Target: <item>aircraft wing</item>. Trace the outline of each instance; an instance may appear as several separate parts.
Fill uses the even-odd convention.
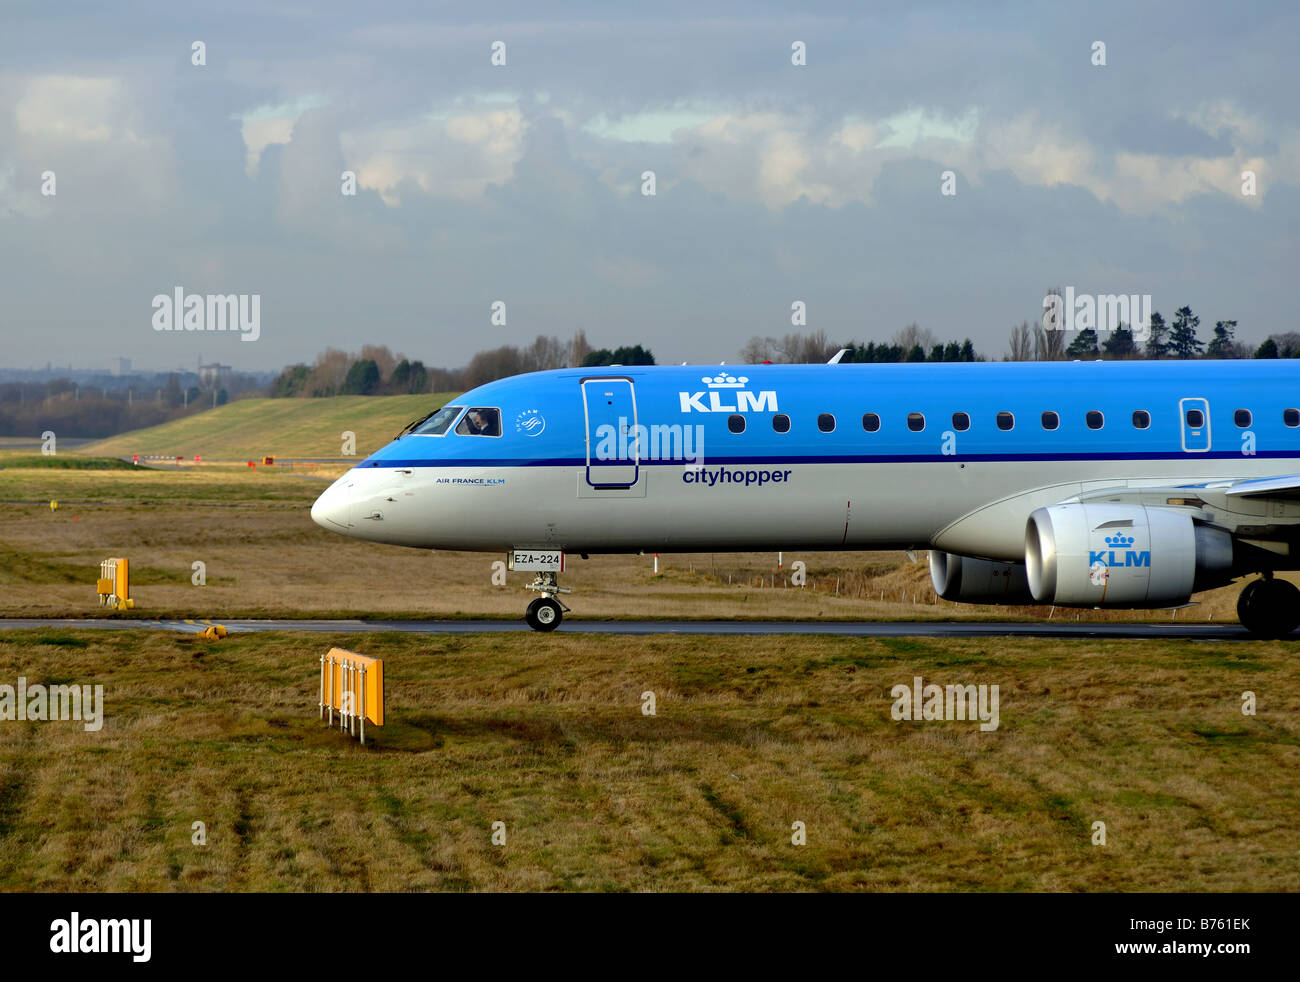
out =
[[[1300,475],[1294,474],[1274,477],[1244,480],[1235,482],[1223,489],[1223,493],[1229,497],[1300,498]]]

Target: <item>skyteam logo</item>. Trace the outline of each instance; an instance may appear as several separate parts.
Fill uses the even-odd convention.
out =
[[[1136,551],[1128,548],[1135,543],[1134,537],[1118,533],[1105,538],[1106,549],[1089,552],[1089,567],[1099,564],[1109,567],[1151,567],[1150,552],[1146,550]]]
[[[515,432],[535,437],[541,434],[545,428],[546,422],[544,417],[537,409],[528,409],[519,413],[515,420]]]
[[[743,376],[738,378],[723,372],[715,376],[703,376],[701,381],[706,384],[708,391],[691,392],[679,392],[681,412],[725,412],[729,413],[762,412],[778,412],[777,396],[775,391],[766,390],[755,393],[744,389],[749,379]]]

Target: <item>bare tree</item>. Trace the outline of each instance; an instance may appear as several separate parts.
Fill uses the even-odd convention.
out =
[[[584,330],[579,329],[575,333],[570,343],[568,359],[568,367],[578,367],[582,365],[587,356],[591,353],[592,349],[586,338]]]
[[[776,361],[778,343],[776,339],[771,337],[762,337],[754,336],[740,350],[739,357],[740,363],[751,364],[757,364],[767,361]]]
[[[327,349],[316,358],[304,389],[307,393],[317,396],[331,396],[339,393],[348,370],[353,360],[349,354],[333,347]]]
[[[507,345],[488,351],[479,352],[473,356],[464,371],[464,383],[467,388],[473,388],[491,381],[524,372],[524,358],[517,347]]]
[[[1040,325],[1036,325],[1033,330],[1034,344],[1034,359],[1042,361],[1053,361],[1062,359],[1066,346],[1066,332],[1058,329],[1046,330]]]
[[[554,336],[538,335],[531,347],[523,353],[522,360],[526,371],[543,371],[566,367],[569,354],[569,347]]]
[[[379,371],[381,378],[385,380],[389,379],[398,361],[406,359],[404,355],[394,355],[386,345],[379,345],[367,344],[362,347],[357,360],[374,360]]]
[[[930,352],[938,341],[931,330],[920,327],[917,323],[913,322],[895,334],[892,343],[900,347],[905,351],[910,351],[919,344],[923,351]]]
[[[1012,328],[1009,340],[1010,351],[1008,361],[1025,361],[1032,360],[1034,356],[1034,348],[1033,329],[1029,321],[1024,321]]]

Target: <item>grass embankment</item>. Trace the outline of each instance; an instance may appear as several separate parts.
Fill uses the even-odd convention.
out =
[[[790,890],[1297,890],[1300,843],[1300,670],[1287,645],[802,638],[618,638],[559,636],[410,637],[381,635],[331,640],[385,659],[389,723],[366,749],[317,722],[318,657],[331,641],[285,634],[245,636],[210,644],[189,636],[110,632],[28,632],[0,636],[0,681],[103,683],[107,721],[93,734],[74,722],[0,724],[0,885],[8,889],[63,890]],[[895,722],[890,689],[916,675],[940,684],[998,684],[1000,726],[990,733],[969,722]],[[1257,693],[1259,716],[1241,715],[1242,691]],[[207,846],[191,844],[194,821],[206,822]],[[491,844],[491,825],[505,822],[506,846]],[[790,843],[796,821],[806,823],[807,846]],[[657,716],[640,712],[645,692],[655,693]],[[1097,821],[1106,822],[1106,846],[1091,844]]]
[[[220,459],[259,460],[264,456],[319,458],[342,457],[342,432],[351,431],[356,435],[356,452],[359,459],[391,441],[404,424],[448,402],[452,393],[399,396],[347,396],[311,399],[245,399],[164,424],[119,435],[78,448],[78,453],[129,458],[132,454],[192,457],[196,455]]]

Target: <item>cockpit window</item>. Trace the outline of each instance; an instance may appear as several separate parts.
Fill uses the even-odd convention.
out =
[[[467,412],[456,428],[456,433],[463,435],[471,435],[497,437],[501,436],[500,417],[500,411],[496,408],[473,407]]]
[[[415,434],[438,435],[443,435],[454,421],[464,407],[461,406],[445,406],[417,423],[410,431]]]

